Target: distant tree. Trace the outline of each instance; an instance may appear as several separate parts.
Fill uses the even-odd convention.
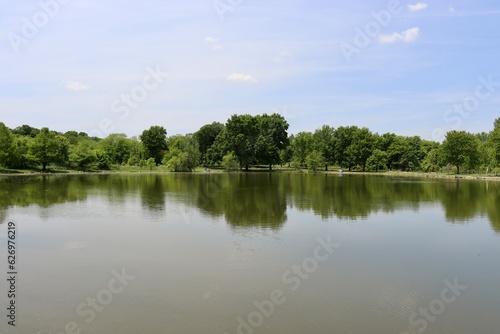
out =
[[[308,167],[308,169],[314,173],[316,172],[319,166],[323,163],[324,163],[322,154],[319,152],[315,150],[314,150],[308,154],[305,159],[305,161]]]
[[[14,157],[15,161],[13,163],[13,167],[22,169],[31,167],[34,164],[29,155],[29,148],[33,139],[33,138],[25,136],[16,136],[14,143]]]
[[[271,115],[264,114],[260,116],[256,116],[258,123],[258,137],[256,143],[256,149],[257,161],[260,163],[269,165],[269,170],[271,170],[273,164],[278,164],[281,162],[280,151],[284,149],[288,146],[288,136],[287,132],[289,125],[282,115],[276,113]]]
[[[249,166],[257,162],[257,154],[256,145],[259,135],[259,123],[257,118],[247,114],[248,115],[232,115],[230,119],[226,122],[227,135],[224,139],[228,141],[228,149],[234,153],[238,159],[240,166],[245,167],[245,170],[248,170]]]
[[[495,120],[494,126],[495,126],[489,137],[491,142],[491,146],[493,151],[494,157],[495,160],[497,165],[500,165],[500,117]]]
[[[17,127],[11,132],[16,135],[25,136],[33,138],[37,136],[40,132],[40,130],[36,128],[32,127],[28,125],[24,125]]]
[[[155,166],[156,166],[156,162],[154,158],[150,158],[146,160],[145,164],[149,170],[150,171],[152,171]]]
[[[384,170],[387,168],[388,158],[388,154],[385,152],[379,149],[375,149],[372,154],[368,159],[366,163],[366,168],[369,170],[378,172],[380,170]]]
[[[316,150],[321,154],[322,158],[321,160],[325,163],[325,171],[328,171],[328,165],[331,165],[335,163],[335,129],[327,125],[323,125],[323,126],[315,131],[313,135],[314,139],[314,145]]]
[[[90,139],[85,140],[80,140],[77,145],[71,146],[70,151],[70,163],[77,167],[82,168],[86,168],[93,164],[97,161],[97,157],[95,153],[98,144]]]
[[[101,141],[100,140],[100,145],[107,156],[111,164],[116,164],[120,165],[128,162],[130,157],[133,153],[133,147],[134,143],[129,139],[128,139],[126,135],[122,133],[115,133],[110,135]]]
[[[240,166],[237,158],[234,154],[230,152],[223,157],[221,165],[223,166],[226,171],[236,171],[240,169]]]
[[[290,143],[293,154],[293,158],[295,165],[303,166],[307,163],[306,160],[307,156],[313,151],[314,147],[314,138],[312,132],[299,132],[298,134],[292,137]]]
[[[500,117],[498,118],[496,118],[494,122],[494,127],[495,129],[500,128]]]
[[[59,142],[54,132],[51,132],[47,127],[43,127],[40,131],[38,135],[36,135],[33,141],[29,150],[29,153],[33,161],[37,163],[42,165],[42,171],[46,171],[47,165],[52,163],[59,162],[62,160],[60,149]]]
[[[444,141],[442,145],[443,151],[443,156],[445,161],[454,165],[457,167],[457,174],[460,174],[460,168],[464,166],[470,169],[473,169],[477,167],[479,163],[479,140],[474,135],[464,131],[455,131],[455,130],[447,133]]]
[[[335,160],[338,165],[343,168],[348,168],[349,172],[354,165],[353,156],[354,152],[348,152],[349,148],[353,142],[355,132],[359,129],[357,126],[353,126],[347,127],[341,126],[336,129],[334,133],[335,149]],[[351,151],[355,151],[352,148]]]
[[[0,122],[0,165],[6,167],[10,167],[14,159],[14,137],[9,129],[6,127],[4,123]]]
[[[210,164],[210,160],[207,153],[210,148],[214,143],[216,139],[220,132],[224,129],[224,125],[218,122],[213,122],[213,123],[202,126],[198,131],[194,133],[193,137],[197,141],[199,149],[201,156],[201,160],[202,164],[206,165]]]
[[[361,166],[364,172],[366,167],[366,163],[368,159],[372,154],[374,146],[375,141],[372,133],[368,128],[355,128],[352,134],[352,139],[351,143],[345,152],[348,164],[348,167],[352,166],[357,165]]]
[[[188,135],[185,136],[179,135],[168,138],[167,145],[169,149],[161,162],[168,167],[171,171],[178,172],[188,172],[193,170],[199,163],[200,154],[197,141],[193,137]]]
[[[140,138],[143,144],[146,151],[146,157],[149,158],[151,157],[155,159],[156,165],[161,163],[164,152],[167,148],[166,138],[167,132],[165,128],[161,126],[151,126],[149,130],[144,130]]]
[[[229,133],[225,127],[217,136],[214,142],[207,151],[206,156],[209,165],[215,165],[221,163],[223,158],[230,150],[231,141],[229,137]]]

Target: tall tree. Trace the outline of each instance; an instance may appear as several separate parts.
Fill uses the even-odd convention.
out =
[[[132,140],[128,139],[126,135],[122,133],[115,133],[111,134],[100,142],[101,147],[104,152],[108,157],[111,164],[118,164],[120,165],[128,162],[130,157],[133,153],[133,144]]]
[[[230,119],[226,122],[227,136],[226,138],[229,142],[229,150],[233,152],[238,159],[240,166],[244,166],[247,171],[250,165],[254,164],[257,160],[256,144],[259,134],[259,126],[258,119],[250,115],[246,114],[247,115],[232,115]]]
[[[327,125],[323,125],[323,126],[315,131],[313,135],[314,137],[314,141],[315,149],[321,154],[322,158],[321,160],[325,163],[325,171],[328,171],[328,165],[335,164],[335,129]]]
[[[16,135],[25,136],[33,138],[37,136],[40,132],[40,130],[36,128],[32,127],[28,125],[24,125],[17,127],[11,132]]]
[[[366,163],[368,159],[372,154],[374,146],[375,141],[372,132],[367,128],[355,128],[352,134],[352,141],[351,143],[345,152],[348,160],[348,167],[352,166],[357,165],[361,166],[364,172],[366,167]]]
[[[291,146],[293,154],[293,159],[296,164],[301,165],[305,165],[307,156],[314,150],[314,138],[312,132],[299,132],[298,134],[290,138],[291,142]]]
[[[194,133],[194,138],[197,142],[201,156],[201,160],[202,164],[207,165],[209,164],[210,160],[207,154],[208,151],[215,141],[220,132],[224,129],[224,125],[218,122],[213,122],[213,123],[202,126],[198,131]]]
[[[0,165],[6,167],[10,166],[14,157],[14,137],[9,129],[5,125],[4,123],[0,122]]]
[[[494,154],[497,166],[498,165],[500,165],[500,118],[497,118],[494,123],[494,130],[491,132],[490,136],[491,146],[493,149]]]
[[[31,144],[29,152],[31,156],[35,162],[42,165],[42,170],[45,172],[48,164],[57,162],[61,160],[59,143],[56,137],[55,133],[51,132],[47,127],[43,127],[40,131],[35,137]]]
[[[146,151],[147,158],[154,158],[156,163],[156,164],[160,164],[162,160],[164,152],[167,148],[166,138],[167,132],[165,128],[161,126],[151,126],[149,130],[144,130],[140,138],[143,144]]]
[[[171,171],[178,172],[188,172],[193,170],[199,164],[200,152],[199,154],[198,142],[190,135],[182,136],[184,135],[178,135],[167,138],[168,153],[163,157],[162,163],[168,167]]]
[[[288,136],[287,132],[289,125],[282,115],[276,113],[271,115],[264,114],[256,117],[258,121],[259,131],[259,135],[256,142],[257,158],[258,162],[269,165],[269,170],[271,170],[273,164],[277,164],[281,162],[280,152],[288,146]]]
[[[355,132],[359,129],[357,126],[353,126],[347,127],[341,126],[336,129],[334,133],[335,147],[335,160],[342,168],[346,168],[350,171],[354,165],[354,161],[352,161],[352,155],[348,154],[348,150],[353,142]]]
[[[458,131],[454,130],[447,133],[442,146],[443,150],[443,156],[446,162],[453,164],[457,167],[457,174],[460,174],[460,168],[464,166],[470,169],[473,169],[477,167],[479,163],[479,140],[474,135],[464,131]]]

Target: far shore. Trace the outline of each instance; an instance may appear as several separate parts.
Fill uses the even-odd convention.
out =
[[[375,175],[393,177],[422,178],[445,179],[481,180],[492,181],[500,181],[500,176],[481,174],[453,174],[430,172],[432,173],[418,172],[390,171],[373,172],[351,171],[341,171],[333,169],[326,171],[320,170],[315,173],[305,170],[297,170],[290,168],[284,168],[278,167],[270,171],[263,168],[257,168],[246,171],[243,170],[229,173],[286,173],[309,174],[354,175]],[[221,169],[212,169],[208,172],[202,167],[190,172],[177,173],[158,168],[151,170],[144,168],[124,168],[108,170],[92,171],[64,170],[50,170],[46,172],[26,170],[20,171],[0,171],[0,176],[26,176],[61,175],[101,175],[124,174],[216,174],[227,173]]]

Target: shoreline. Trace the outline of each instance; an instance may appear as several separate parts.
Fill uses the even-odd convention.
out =
[[[275,169],[271,171],[265,170],[259,170],[241,171],[235,173],[290,173],[303,174],[348,175],[364,175],[395,177],[416,178],[445,179],[468,180],[495,181],[500,181],[500,176],[473,175],[461,174],[446,174],[418,172],[407,172],[397,171],[393,172],[389,171],[381,172],[365,172],[345,171],[341,173],[333,170],[329,171],[320,171],[313,173],[288,169]],[[63,171],[47,172],[29,172],[31,171],[8,173],[0,172],[0,177],[13,176],[59,176],[66,175],[70,176],[81,175],[102,175],[125,174],[219,174],[226,173],[225,171],[216,169],[208,173],[200,170],[189,172],[152,171],[147,170],[119,171],[121,170],[101,171],[89,172],[73,171],[61,172]]]

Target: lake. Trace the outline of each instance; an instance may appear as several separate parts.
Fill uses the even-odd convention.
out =
[[[226,174],[142,174],[19,176],[0,177],[0,276],[10,278],[7,257],[9,221],[15,231],[16,257],[15,272],[15,327],[8,325],[9,281],[0,283],[1,333],[118,333],[122,334],[183,333],[298,333],[389,334],[410,333],[497,334],[500,329],[498,318],[500,302],[500,183],[457,179],[402,178],[382,176],[268,173],[248,173]]]

